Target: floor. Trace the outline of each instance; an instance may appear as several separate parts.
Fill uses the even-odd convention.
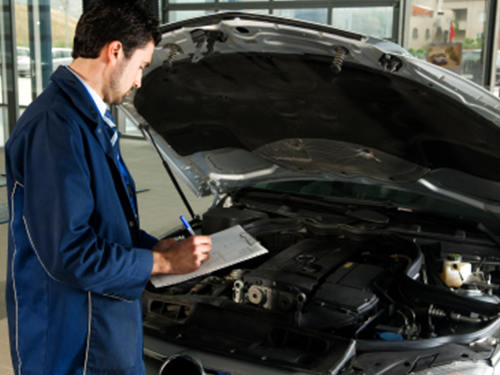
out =
[[[188,212],[178,195],[163,166],[159,157],[151,146],[144,139],[121,139],[121,148],[123,157],[134,178],[137,188],[146,190],[138,194],[138,201],[141,223],[141,227],[155,236],[160,236],[169,229],[180,224],[179,215],[189,216]],[[4,294],[6,274],[7,242],[7,236],[8,224],[1,224],[0,229],[0,375],[13,375],[13,370],[11,365],[9,343],[7,331],[7,325]],[[181,185],[186,196],[196,214],[201,214],[211,205],[211,197],[196,198],[180,180],[178,180]],[[7,204],[6,187],[0,187],[0,205]],[[0,174],[5,172],[3,150],[0,150]]]

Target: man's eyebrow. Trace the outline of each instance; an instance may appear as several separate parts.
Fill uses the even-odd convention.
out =
[[[144,67],[145,68],[149,67],[151,63],[150,61],[143,61]]]

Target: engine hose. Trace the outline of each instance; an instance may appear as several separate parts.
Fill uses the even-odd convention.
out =
[[[429,316],[434,317],[446,319],[449,319],[456,322],[462,323],[475,324],[479,324],[484,322],[485,320],[481,318],[473,318],[459,314],[461,313],[452,312],[448,314],[443,310],[432,307],[427,310],[429,311],[428,312]]]
[[[356,340],[356,352],[360,353],[365,352],[405,351],[410,350],[422,350],[434,348],[447,344],[467,344],[491,335],[495,333],[500,327],[500,317],[497,317],[492,323],[483,328],[471,333],[448,336],[419,340],[395,341],[369,340]]]
[[[468,297],[459,295],[449,290],[442,289],[434,286],[420,283],[406,276],[404,276],[402,280],[402,288],[405,292],[405,295],[425,301],[445,309],[469,314],[470,310],[481,315],[492,316],[497,315],[500,311],[500,304],[496,304],[473,299]]]

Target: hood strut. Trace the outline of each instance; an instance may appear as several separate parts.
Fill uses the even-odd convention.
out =
[[[192,209],[176,179],[170,167],[167,162],[163,158],[159,149],[149,130],[149,124],[140,124],[139,127],[142,130],[148,135],[150,140],[161,159],[164,167],[169,175],[171,180],[185,205],[192,219],[195,219],[195,215]]]

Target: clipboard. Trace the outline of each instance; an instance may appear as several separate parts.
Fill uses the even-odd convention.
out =
[[[210,254],[210,259],[202,264],[199,269],[191,273],[176,275],[155,275],[150,278],[151,283],[157,288],[174,285],[233,265],[253,258],[268,253],[268,250],[264,247],[254,238],[239,225],[237,225],[211,235],[212,245],[212,250]]]

